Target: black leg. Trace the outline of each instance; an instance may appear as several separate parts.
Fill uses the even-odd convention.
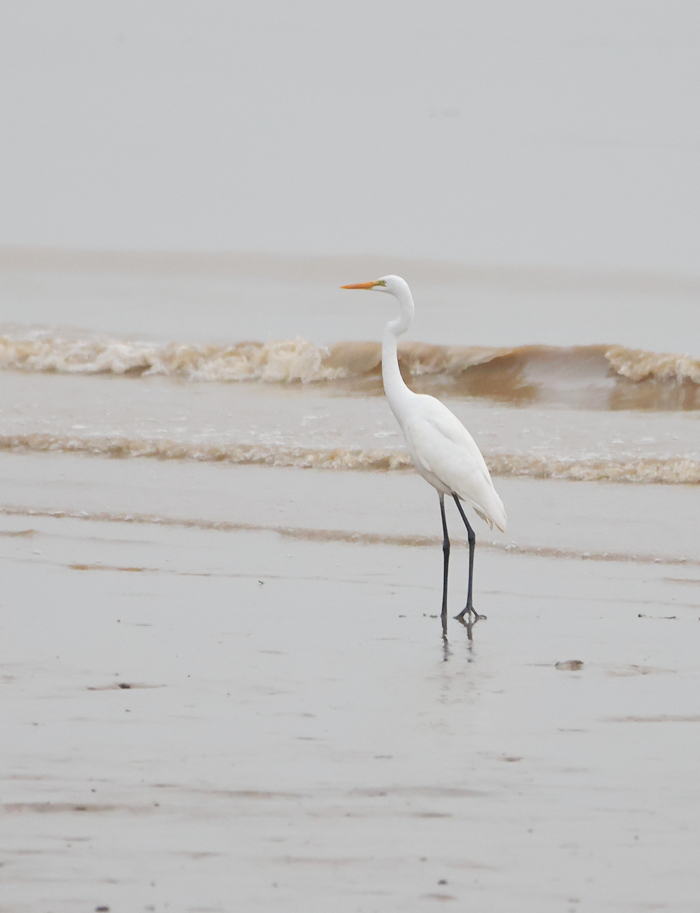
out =
[[[460,620],[464,620],[464,615],[474,616],[474,621],[480,617],[474,609],[472,602],[473,570],[476,536],[463,510],[459,498],[453,493],[454,500],[465,525],[467,530],[469,549],[469,566],[468,589],[466,607],[455,617]]]
[[[441,615],[443,634],[446,634],[447,624],[447,603],[448,581],[448,573],[450,549],[450,543],[447,526],[444,503],[444,497],[442,493],[439,493],[439,497],[443,532],[443,553],[444,559],[443,582],[443,590]]]

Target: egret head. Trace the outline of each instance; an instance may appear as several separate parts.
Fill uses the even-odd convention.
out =
[[[373,281],[343,286],[340,288],[349,289],[360,289],[384,292],[387,292],[397,297],[403,292],[408,290],[407,283],[400,277],[393,275],[389,275]]]

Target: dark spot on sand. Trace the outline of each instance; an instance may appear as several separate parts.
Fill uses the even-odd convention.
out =
[[[555,668],[561,671],[578,671],[582,669],[584,664],[583,661],[577,660],[571,660],[567,661],[563,661],[555,663]]]
[[[94,691],[122,690],[141,689],[152,689],[165,687],[165,685],[157,684],[152,684],[132,682],[116,682],[105,685],[95,686],[88,686],[87,690]]]
[[[413,817],[424,818],[424,819],[431,818],[449,818],[453,816],[449,813],[433,812],[417,812],[412,814]]]
[[[642,613],[638,613],[637,618],[647,618],[659,620],[673,620],[677,619],[677,616],[650,616]]]
[[[112,811],[117,807],[109,805],[99,805],[95,804],[87,805],[76,805],[71,803],[49,802],[31,802],[27,803],[5,803],[0,808],[3,812],[10,813],[58,813],[58,814],[70,812],[107,812]]]

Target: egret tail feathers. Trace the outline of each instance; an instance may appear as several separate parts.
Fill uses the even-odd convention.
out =
[[[476,513],[488,524],[490,529],[493,529],[494,525],[502,532],[505,533],[507,529],[507,518],[502,503],[500,503],[500,510],[497,516],[491,516],[479,508],[473,505]],[[500,498],[497,499],[500,502]]]

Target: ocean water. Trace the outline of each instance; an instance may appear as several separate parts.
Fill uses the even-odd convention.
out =
[[[381,263],[369,258],[294,259],[256,256],[98,255],[6,250],[0,258],[3,320],[0,324],[0,447],[16,451],[75,452],[124,458],[149,458],[382,471],[407,469],[411,464],[381,388],[379,339],[393,306],[386,297],[339,290],[339,285],[396,271],[412,280],[418,317],[400,348],[401,370],[412,389],[440,397],[471,430],[495,476],[676,483],[700,483],[700,356],[691,331],[700,296],[700,286],[684,278],[475,270],[426,262]]]

